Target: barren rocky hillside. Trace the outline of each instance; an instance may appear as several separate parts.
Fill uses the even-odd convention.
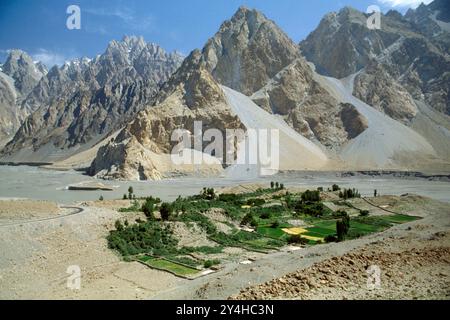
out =
[[[182,57],[176,53],[167,53],[159,46],[149,43],[138,37],[126,37],[121,41],[111,41],[105,53],[92,60],[85,58],[69,62],[61,67],[54,66],[42,79],[23,102],[23,104],[36,111],[25,120],[13,139],[2,151],[3,158],[26,161],[52,161],[67,157],[98,142],[108,134],[124,125],[151,100],[161,84],[166,81],[181,63]]]

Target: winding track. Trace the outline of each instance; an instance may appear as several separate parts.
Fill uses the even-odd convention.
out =
[[[62,206],[59,208],[66,209],[74,209],[74,212],[69,213],[67,214],[44,218],[19,221],[14,222],[5,224],[0,224],[0,228],[3,227],[19,225],[28,224],[45,221],[61,219],[67,217],[80,214],[84,212],[86,210],[85,209],[81,207],[69,206]]]

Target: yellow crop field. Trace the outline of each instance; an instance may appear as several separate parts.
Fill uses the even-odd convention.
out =
[[[303,238],[313,241],[324,241],[324,238],[311,236],[303,235],[302,234],[302,238]]]
[[[299,235],[308,232],[308,230],[302,228],[298,228],[299,227],[295,228],[286,228],[282,229],[282,231],[290,235]]]

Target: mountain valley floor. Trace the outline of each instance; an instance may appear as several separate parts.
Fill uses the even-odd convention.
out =
[[[324,174],[314,177],[310,174],[298,174],[294,180],[291,174],[281,175],[275,178],[283,182],[289,192],[301,192],[307,189],[315,190],[318,186],[329,187],[334,180],[341,185],[355,185],[371,204],[364,204],[376,217],[383,209],[422,218],[418,220],[395,225],[385,231],[342,242],[294,247],[290,245],[269,253],[249,251],[241,248],[226,248],[222,254],[231,257],[214,272],[192,280],[181,278],[167,272],[151,268],[139,262],[127,262],[108,247],[107,237],[117,221],[125,217],[130,221],[143,218],[142,213],[123,213],[118,210],[134,204],[129,200],[116,200],[122,197],[104,192],[105,200],[97,201],[100,192],[90,193],[90,199],[69,201],[70,195],[83,198],[84,192],[59,191],[67,181],[61,181],[57,172],[28,167],[33,174],[52,175],[54,180],[46,180],[55,195],[47,194],[47,201],[31,196],[12,183],[16,195],[0,193],[0,247],[2,254],[0,258],[0,299],[228,299],[342,299],[450,299],[450,211],[448,182],[413,178],[375,177],[354,176],[345,178]],[[174,200],[179,190],[173,182],[136,184],[135,192],[160,197],[165,201]],[[250,183],[217,180],[209,183],[221,192],[248,193],[268,184],[270,180]],[[184,243],[203,246],[212,244],[201,233],[175,226]],[[372,265],[381,267],[381,289],[367,289],[367,268]],[[71,290],[67,288],[68,266],[81,267],[81,290]],[[200,180],[189,189],[184,184],[185,195],[197,194],[206,180]],[[22,177],[16,170],[16,181],[26,181],[26,171]],[[76,174],[69,174],[70,180],[87,178]],[[372,199],[374,187],[382,194]],[[425,189],[434,198],[422,196]],[[23,211],[18,201],[26,205],[27,212]],[[363,207],[364,200],[353,202]],[[219,220],[220,213],[211,213]],[[66,195],[62,198],[56,195],[60,192]],[[399,192],[403,186],[407,192]],[[8,184],[3,180],[2,187]]]

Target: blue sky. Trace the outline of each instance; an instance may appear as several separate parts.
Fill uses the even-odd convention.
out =
[[[125,35],[143,35],[146,41],[158,43],[168,51],[177,50],[185,54],[196,48],[201,48],[207,40],[216,32],[223,21],[230,18],[240,5],[258,9],[275,22],[294,40],[298,42],[306,37],[318,24],[323,16],[330,11],[336,11],[348,5],[365,12],[369,5],[378,4],[384,12],[393,7],[403,13],[409,7],[415,7],[421,0],[244,0],[93,0],[22,0],[18,1],[0,0],[0,62],[4,61],[9,49],[17,48],[27,51],[37,60],[41,60],[48,65],[61,64],[67,60],[83,56],[92,57],[103,52],[109,41],[115,39],[119,40]],[[81,10],[81,30],[67,30],[66,23],[68,16],[66,10],[69,5],[78,5]]]

